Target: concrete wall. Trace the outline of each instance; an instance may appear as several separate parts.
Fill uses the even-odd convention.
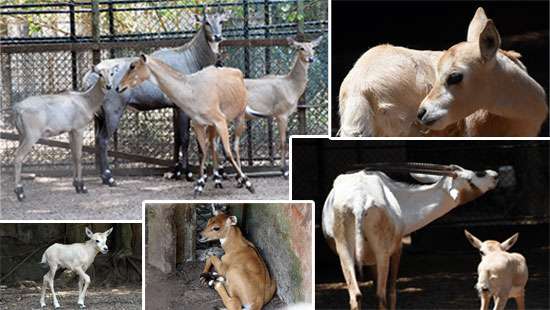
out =
[[[287,303],[294,303],[302,301],[312,302],[311,294],[312,258],[311,248],[312,244],[312,204],[252,204],[245,207],[245,227],[241,226],[247,238],[258,247],[268,266],[272,275],[277,280],[277,293],[280,298]]]

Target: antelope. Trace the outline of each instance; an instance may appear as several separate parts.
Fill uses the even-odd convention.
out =
[[[340,89],[339,112],[341,121],[340,136],[346,136],[535,136],[539,133],[541,126],[548,117],[548,109],[545,91],[528,73],[517,52],[500,50],[501,38],[493,21],[488,18],[480,6],[469,24],[467,41],[456,44],[445,51],[419,51],[385,44],[374,47],[361,56],[344,80]]]
[[[363,171],[339,175],[335,180],[332,188],[325,202],[322,213],[322,226],[324,235],[329,245],[339,256],[342,270],[348,287],[351,309],[360,309],[362,296],[356,278],[354,265],[361,270],[364,265],[376,267],[376,293],[380,309],[388,308],[387,294],[389,290],[389,308],[396,309],[396,283],[401,253],[402,241],[404,237],[434,221],[456,207],[477,198],[495,187],[497,182],[497,172],[490,170],[474,172],[455,165],[446,166],[429,164],[422,164],[424,174],[410,174],[424,185],[412,185],[394,181],[381,171]],[[389,289],[386,289],[389,277]],[[436,173],[441,175],[428,175]]]
[[[487,310],[489,306],[491,297],[494,299],[494,310],[501,310],[505,308],[508,298],[515,298],[518,309],[525,309],[525,294],[524,289],[528,279],[528,271],[525,258],[520,253],[511,253],[507,252],[517,241],[519,234],[517,233],[502,243],[492,240],[481,241],[466,230],[464,230],[467,239],[474,247],[478,249],[481,255],[481,261],[478,267],[478,280],[475,287],[478,292],[481,299],[481,310]]]
[[[309,65],[315,60],[314,55],[314,48],[318,46],[322,39],[322,36],[310,42],[298,42],[290,37],[287,40],[290,46],[298,51],[294,59],[294,63],[289,73],[285,75],[268,75],[258,79],[245,79],[245,83],[248,93],[248,100],[246,110],[246,118],[251,119],[262,117],[275,117],[279,130],[281,161],[281,168],[284,178],[288,177],[288,170],[286,164],[286,156],[287,148],[286,139],[288,120],[289,116],[296,111],[299,99],[306,89],[308,78],[308,73]],[[237,130],[244,131],[244,124]]]
[[[41,138],[46,138],[60,135],[68,131],[69,135],[74,168],[73,173],[73,185],[77,193],[88,193],[82,178],[82,167],[81,163],[83,136],[86,126],[93,120],[94,116],[100,109],[105,91],[111,88],[111,84],[107,83],[101,73],[95,72],[96,83],[85,92],[68,91],[60,94],[50,95],[32,96],[14,104],[13,109],[16,127],[20,137],[19,145],[15,153],[14,165],[15,169],[15,193],[19,201],[23,201],[25,196],[21,179],[22,162],[31,150],[33,145]]]
[[[276,281],[272,279],[268,269],[257,248],[243,236],[237,224],[237,218],[226,214],[213,208],[213,217],[209,219],[206,227],[200,234],[199,242],[207,242],[219,240],[225,253],[220,259],[216,256],[211,256],[207,258],[203,271],[200,276],[201,282],[207,284],[215,289],[222,299],[224,306],[229,310],[237,310],[244,309],[259,310],[272,299],[276,289]],[[216,270],[211,272],[212,266]]]
[[[90,277],[86,274],[86,270],[90,267],[98,253],[107,254],[108,252],[107,239],[113,230],[113,227],[102,233],[93,233],[87,226],[85,229],[86,236],[90,239],[83,243],[63,244],[56,243],[47,248],[42,257],[41,264],[49,266],[49,271],[44,275],[40,303],[42,308],[46,306],[45,300],[46,288],[49,284],[53,299],[54,308],[59,309],[60,305],[54,290],[54,280],[56,271],[60,268],[68,269],[78,274],[79,278],[78,285],[79,289],[78,304],[80,308],[85,308],[84,300],[90,282]]]
[[[206,183],[206,175],[204,170],[209,147],[211,147],[214,167],[218,167],[214,140],[216,135],[220,136],[225,153],[237,172],[237,181],[240,186],[244,185],[250,192],[254,193],[254,188],[233,157],[229,143],[228,121],[235,120],[237,128],[242,121],[243,123],[247,96],[243,75],[240,70],[232,68],[219,68],[211,66],[193,74],[185,75],[177,71],[162,61],[151,56],[141,55],[141,57],[133,62],[117,87],[117,92],[121,93],[146,81],[150,81],[156,86],[175,104],[191,118],[191,125],[196,135],[201,151],[200,176],[195,185],[194,195],[201,194]],[[238,157],[239,151],[239,133],[236,131],[234,144],[235,152]],[[214,173],[215,184],[220,184],[221,176]]]
[[[97,118],[99,127],[96,137],[96,144],[99,149],[100,176],[103,184],[110,186],[116,186],[116,182],[110,169],[107,155],[109,139],[118,128],[122,115],[127,107],[141,111],[177,107],[152,83],[147,82],[134,89],[128,91],[121,94],[115,91],[116,87],[130,66],[138,57],[124,57],[104,60],[95,66],[97,70],[104,70],[104,76],[109,78],[114,89],[105,94],[102,112]],[[224,12],[206,13],[207,9],[205,5],[203,16],[195,15],[196,22],[201,26],[190,41],[184,45],[173,48],[161,49],[153,52],[152,56],[165,62],[176,70],[184,74],[190,74],[217,63],[219,56],[219,45],[224,39],[222,31],[223,23],[229,19],[232,13],[228,10]],[[180,109],[176,109],[177,117],[176,129],[178,138],[176,142],[178,150],[174,173],[175,180],[184,177],[188,181],[193,181],[193,174],[188,167],[189,117]],[[90,83],[88,74],[84,76],[84,84]]]

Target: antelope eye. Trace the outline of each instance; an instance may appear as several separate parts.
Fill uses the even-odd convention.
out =
[[[215,231],[219,231],[220,229],[220,227],[214,227],[213,230]]]
[[[483,251],[480,250],[479,252],[481,256],[484,256],[485,255]]]
[[[460,83],[463,79],[463,75],[462,73],[454,72],[447,77],[447,82],[446,80],[447,85],[452,85]]]
[[[306,49],[302,47],[301,46],[300,50],[303,51]]]
[[[99,243],[101,241],[97,240],[96,239],[96,243]]]
[[[135,68],[135,64],[133,63],[132,63],[129,68],[131,70],[133,70]]]
[[[478,177],[482,177],[486,176],[486,172],[484,171],[478,171],[474,174]]]
[[[205,25],[210,26],[210,24],[207,20],[205,23]]]

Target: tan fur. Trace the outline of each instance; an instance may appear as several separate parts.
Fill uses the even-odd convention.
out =
[[[443,52],[420,51],[386,45],[377,46],[368,51],[359,59],[342,84],[339,103],[341,124],[340,136],[536,136],[548,115],[548,108],[543,88],[527,74],[525,67],[519,60],[520,54],[516,52],[499,50],[500,37],[492,21],[486,17],[483,9],[479,8],[469,26],[468,41],[457,44]],[[447,86],[447,77],[454,71],[464,72],[464,78],[460,85]],[[417,120],[417,116],[422,109],[427,110],[426,119]],[[489,58],[483,59],[483,51],[487,51]],[[491,50],[496,51],[495,57],[491,56]],[[490,49],[483,48],[493,43]]]
[[[224,283],[217,282],[214,287],[219,294],[228,310],[241,310],[241,306],[248,305],[253,310],[259,310],[272,299],[276,289],[276,281],[272,279],[266,266],[258,251],[252,243],[245,238],[236,224],[236,218],[222,213],[215,216],[209,219],[207,226],[201,233],[201,241],[223,240],[222,245],[225,253],[220,259],[215,256],[210,256],[207,260],[202,273],[210,272],[212,267],[226,279]]]
[[[242,171],[238,162],[233,157],[229,143],[228,121],[236,120],[239,124],[243,122],[247,96],[243,75],[240,70],[232,68],[218,68],[211,66],[190,75],[185,75],[175,70],[163,62],[150,56],[143,56],[132,63],[130,68],[120,82],[118,91],[123,91],[128,87],[134,87],[146,80],[150,80],[157,84],[162,91],[167,96],[192,119],[191,124],[196,134],[199,145],[203,153],[201,160],[200,172],[201,180],[205,179],[204,170],[210,143],[215,168],[217,165],[217,159],[213,139],[219,135],[228,158],[242,180],[247,179]],[[240,132],[236,130],[235,140],[238,143]],[[236,142],[235,151],[239,155],[239,146]]]
[[[481,310],[488,310],[491,297],[494,299],[494,310],[503,310],[509,298],[515,298],[519,310],[525,309],[525,294],[524,289],[528,279],[528,271],[525,259],[520,253],[508,253],[507,250],[511,248],[516,241],[518,237],[517,233],[513,236],[502,243],[494,240],[487,240],[482,242],[466,230],[464,232],[468,241],[476,248],[479,249],[481,255],[481,261],[478,267],[478,280],[475,286],[479,293],[481,300]]]

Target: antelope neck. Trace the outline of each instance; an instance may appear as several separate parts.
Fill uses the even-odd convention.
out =
[[[225,238],[220,238],[220,240],[222,247],[226,253],[236,249],[246,244],[245,240],[239,228],[235,226],[231,226],[229,229],[228,233],[226,234]]]

